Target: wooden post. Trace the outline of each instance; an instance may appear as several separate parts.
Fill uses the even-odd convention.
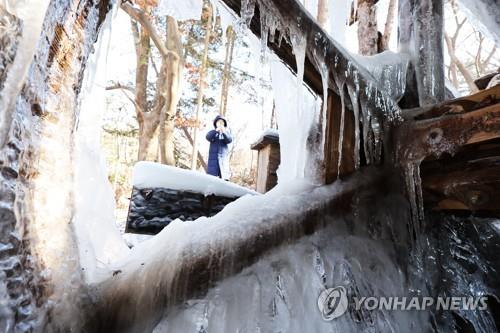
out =
[[[265,193],[274,187],[277,183],[277,172],[280,162],[280,152],[279,137],[274,135],[265,135],[252,145],[251,149],[258,151],[258,165],[257,169],[256,192]]]
[[[355,124],[353,112],[347,108],[345,109],[344,120],[344,135],[342,147],[342,155],[340,156],[339,151],[340,132],[342,111],[342,104],[340,96],[332,91],[329,91],[327,103],[326,129],[324,153],[325,173],[325,183],[328,184],[333,182],[338,178],[353,172],[355,168],[354,157],[354,144],[355,140],[354,136]],[[339,170],[339,158],[342,158]],[[348,100],[348,95],[344,97]]]

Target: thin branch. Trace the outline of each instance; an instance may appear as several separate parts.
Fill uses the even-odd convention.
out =
[[[160,53],[163,57],[172,56],[176,58],[180,57],[176,53],[169,50],[167,48],[163,41],[152,24],[149,18],[145,12],[139,9],[134,7],[128,3],[122,2],[121,7],[129,16],[141,24],[142,28],[146,30],[156,46]]]
[[[452,62],[454,63],[462,74],[465,80],[468,85],[471,92],[477,92],[478,90],[477,86],[476,86],[472,77],[467,69],[464,65],[457,57],[455,54],[451,39],[445,32],[445,39],[448,50],[448,52]]]
[[[135,89],[132,87],[124,85],[120,83],[115,83],[111,85],[106,87],[105,90],[111,90],[122,89],[130,91],[133,93],[135,93]]]
[[[120,90],[129,101],[134,105],[137,110],[141,110],[142,111],[140,106],[136,103],[136,101],[127,94],[126,91],[129,91],[133,93],[136,91],[131,87],[122,85],[120,83],[116,83],[116,84],[109,86],[108,86],[104,89],[107,91],[116,90]]]
[[[151,53],[150,57],[150,61],[151,59],[152,66],[155,72],[157,77],[159,76],[159,71],[155,62]]]

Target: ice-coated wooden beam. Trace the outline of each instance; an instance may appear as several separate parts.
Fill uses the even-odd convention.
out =
[[[408,120],[395,130],[394,145],[397,149],[397,158],[401,164],[416,161],[422,161],[421,167],[422,187],[424,191],[424,202],[433,209],[448,210],[479,210],[500,213],[500,206],[498,202],[500,178],[500,85],[472,95],[439,104],[416,112],[413,116],[407,115]]]
[[[259,208],[253,206],[239,207],[238,212],[221,211],[218,216],[219,221],[201,220],[187,223],[197,223],[198,228],[210,228],[208,224],[219,223],[225,219],[231,218],[231,222],[211,230],[221,230],[189,241],[190,234],[181,235],[188,238],[187,244],[181,239],[177,240],[183,245],[178,251],[162,252],[145,257],[137,263],[137,267],[130,270],[118,269],[104,282],[95,286],[95,305],[87,315],[88,321],[84,331],[89,332],[151,332],[156,324],[167,311],[190,299],[203,296],[210,288],[223,279],[234,275],[255,262],[269,251],[279,246],[292,243],[304,236],[326,227],[328,222],[335,220],[324,217],[341,215],[352,210],[354,197],[359,191],[374,190],[382,187],[383,178],[380,170],[373,168],[341,183],[337,183],[314,191],[307,191],[299,195],[267,197],[265,205],[254,202]],[[175,249],[175,244],[164,247]],[[265,200],[258,196],[254,200]]]

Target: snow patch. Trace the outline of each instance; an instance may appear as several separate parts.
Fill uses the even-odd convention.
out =
[[[252,190],[207,174],[196,171],[188,170],[151,162],[141,161],[134,166],[133,183],[134,187],[139,188],[149,188],[158,187],[176,190],[188,191],[200,193],[207,195],[214,194],[219,196],[232,197],[240,197],[247,194],[254,195],[259,194]]]

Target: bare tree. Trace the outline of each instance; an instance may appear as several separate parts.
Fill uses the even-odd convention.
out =
[[[359,0],[357,14],[359,26],[358,27],[358,39],[359,53],[363,55],[373,55],[378,53],[378,45],[379,35],[377,27],[377,16],[376,11],[375,0]]]
[[[389,48],[389,42],[391,37],[396,11],[396,0],[389,0],[389,2],[386,22],[385,24],[384,31],[381,42],[381,50],[378,51],[381,51],[388,50]]]
[[[229,90],[231,71],[234,49],[236,35],[232,26],[228,26],[226,33],[227,42],[226,43],[226,51],[224,65],[221,93],[220,110],[220,115],[225,116],[227,108],[227,102]]]
[[[328,8],[329,2],[328,0],[318,0],[317,13],[317,20],[319,24],[323,29],[327,29],[327,25],[329,16]]]
[[[161,38],[152,22],[151,11],[151,4],[147,2],[139,2],[137,7],[125,2],[120,6],[133,20],[132,27],[136,48],[136,53],[135,106],[137,119],[139,126],[139,143],[138,160],[145,160],[154,135],[159,129],[159,145],[161,162],[170,165],[175,165],[173,132],[175,121],[176,108],[179,98],[180,81],[183,65],[182,50],[179,33],[175,19],[167,16],[167,37],[165,41]],[[149,66],[151,55],[151,40],[154,44],[162,57],[162,64],[157,76],[155,97],[153,103],[149,103],[147,92]]]
[[[212,28],[212,24],[213,10],[211,4],[208,4],[204,13],[206,17],[206,22],[204,44],[204,50],[202,58],[202,62],[201,66],[199,70],[199,76],[197,98],[197,103],[195,119],[198,124],[201,110],[203,105],[204,87],[205,82],[204,81],[207,64],[209,44],[211,35]],[[194,127],[193,134],[193,149],[191,157],[191,169],[194,170],[197,168],[198,144],[198,130],[199,124]]]

